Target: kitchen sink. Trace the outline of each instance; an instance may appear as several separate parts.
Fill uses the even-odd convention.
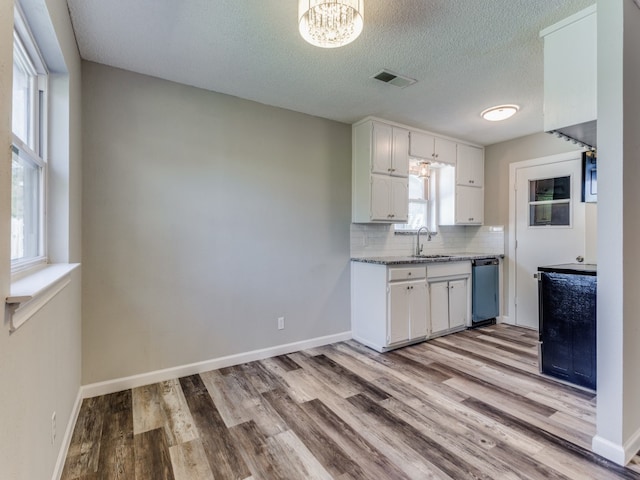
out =
[[[421,254],[419,255],[413,255],[413,257],[418,258],[423,258],[430,259],[428,258],[437,259],[452,258],[453,256],[454,255],[449,255],[431,254],[427,254],[425,255]]]

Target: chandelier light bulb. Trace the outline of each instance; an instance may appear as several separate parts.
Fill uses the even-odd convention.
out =
[[[363,30],[363,0],[299,0],[299,30],[302,37],[311,44],[323,48],[334,48],[346,45],[356,39]]]

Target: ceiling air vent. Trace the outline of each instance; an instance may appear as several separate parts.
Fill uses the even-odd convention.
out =
[[[417,80],[400,75],[392,72],[388,70],[383,70],[372,77],[370,77],[378,80],[388,84],[393,85],[400,88],[404,88],[413,84],[416,83]]]

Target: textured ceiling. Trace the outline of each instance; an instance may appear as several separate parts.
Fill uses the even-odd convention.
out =
[[[322,49],[306,44],[297,31],[297,0],[68,0],[81,56],[88,60],[304,113],[350,123],[368,115],[374,115],[485,145],[542,131],[543,72],[540,30],[592,4],[592,0],[365,0],[365,26],[362,35],[350,45],[335,49]],[[478,113],[490,106],[503,103],[518,103],[522,110],[510,120],[498,123],[485,122]],[[369,78],[384,68],[419,81],[403,90]]]

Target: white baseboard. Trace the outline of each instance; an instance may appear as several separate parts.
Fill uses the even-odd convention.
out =
[[[81,387],[82,398],[90,398],[172,379],[196,374],[280,355],[351,339],[352,335],[350,331],[340,333],[267,348],[218,358],[196,363],[164,369],[102,382],[85,385]]]
[[[60,480],[64,467],[66,458],[74,430],[83,400],[82,394],[82,390],[80,387],[73,406],[69,420],[66,427],[64,436],[62,440],[55,467],[52,478],[52,480]]]
[[[598,435],[595,435],[592,440],[592,448],[593,452],[619,465],[623,466],[627,465],[640,449],[640,428],[626,441],[621,445],[612,442]]]

